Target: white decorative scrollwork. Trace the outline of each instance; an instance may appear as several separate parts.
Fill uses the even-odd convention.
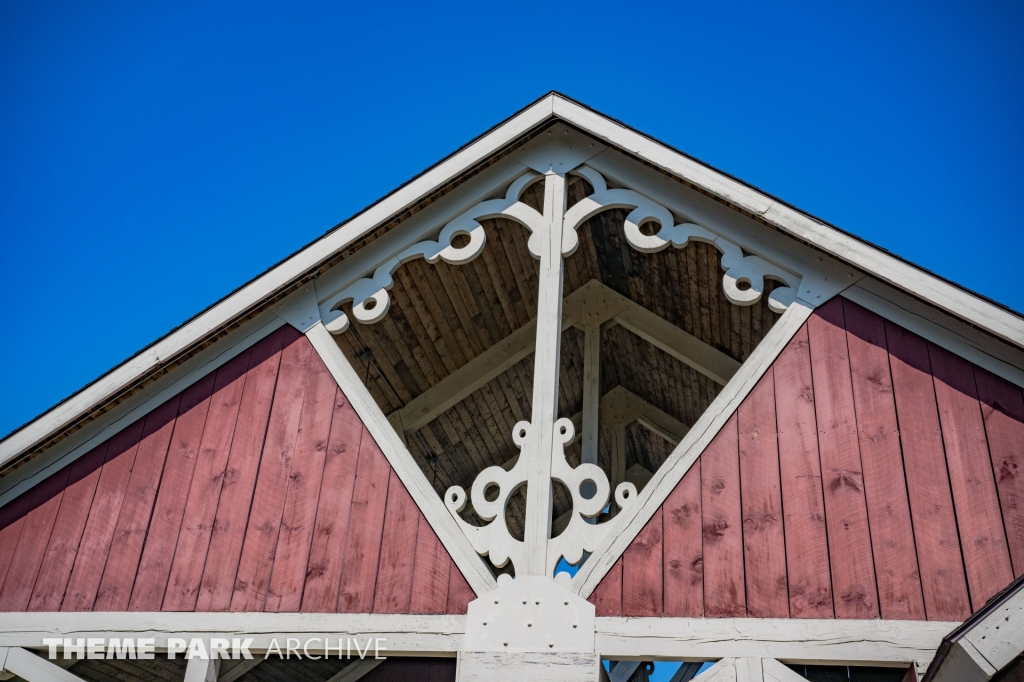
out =
[[[637,250],[646,253],[661,251],[671,245],[681,249],[691,240],[708,243],[716,247],[722,254],[722,266],[725,270],[723,288],[727,298],[736,305],[751,305],[760,300],[764,290],[764,281],[766,277],[778,280],[787,285],[773,290],[769,297],[769,306],[774,312],[783,313],[795,299],[800,279],[756,255],[745,255],[738,245],[693,222],[676,224],[670,210],[630,189],[609,189],[603,175],[584,164],[573,172],[583,177],[594,187],[594,193],[575,204],[565,214],[565,228],[574,232],[580,224],[601,211],[613,208],[632,209],[625,221],[624,230],[627,241]],[[650,220],[661,226],[656,234],[644,236],[639,227]]]
[[[567,486],[572,498],[572,518],[560,536],[548,540],[547,576],[552,576],[560,558],[564,557],[568,563],[575,565],[581,563],[585,552],[592,552],[604,536],[610,524],[596,524],[587,522],[601,514],[609,505],[610,485],[604,472],[595,464],[582,464],[575,468],[570,467],[564,456],[564,447],[573,441],[575,435],[572,421],[563,417],[555,422],[551,478]],[[505,512],[512,495],[527,482],[528,460],[522,456],[509,471],[497,466],[487,467],[476,477],[471,490],[473,510],[488,524],[484,526],[474,526],[464,521],[460,515],[468,502],[465,490],[459,486],[450,487],[444,497],[445,503],[453,517],[462,528],[478,553],[489,558],[496,567],[501,568],[511,560],[514,566],[518,566],[525,544],[512,536],[505,521]],[[627,482],[619,485],[614,493],[619,507],[626,507],[636,496],[635,485]],[[528,442],[531,424],[523,420],[514,426],[513,441],[521,449]],[[581,488],[585,482],[592,482],[596,492],[590,499],[582,497]],[[486,499],[496,487],[497,491],[491,500]]]
[[[392,275],[401,264],[420,257],[433,264],[441,260],[452,265],[462,265],[475,259],[482,251],[486,242],[485,230],[479,221],[490,218],[505,217],[519,222],[532,232],[536,232],[542,217],[536,210],[519,201],[522,191],[539,176],[535,173],[529,172],[514,180],[503,198],[482,201],[446,224],[435,241],[428,240],[412,245],[378,266],[372,276],[361,279],[350,285],[324,303],[321,309],[328,311],[321,316],[325,327],[334,335],[340,334],[348,329],[350,321],[341,305],[352,300],[352,315],[362,324],[378,323],[390,309],[389,291],[394,283]],[[455,246],[454,241],[458,236],[468,236],[469,242],[462,246]]]

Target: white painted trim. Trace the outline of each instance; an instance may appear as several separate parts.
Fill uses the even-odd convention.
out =
[[[893,288],[873,278],[867,278],[842,293],[844,297],[896,323],[943,348],[1019,386],[1024,387],[1024,351],[1004,343]]]
[[[627,618],[597,617],[595,646],[603,658],[617,660],[713,660],[729,657],[773,658],[790,663],[811,664],[896,666],[931,660],[944,635],[960,623],[929,621],[811,619],[704,618]]]
[[[198,657],[194,657],[188,660],[184,678],[184,682],[218,682],[218,677],[220,664],[220,660],[216,658],[204,659]]]
[[[434,531],[476,594],[480,595],[496,588],[495,579],[481,557],[474,551],[465,535],[450,516],[443,503],[418,466],[409,451],[357,375],[329,332],[320,322],[307,330],[306,335],[342,389],[360,418],[383,452]]]
[[[554,115],[579,127],[602,141],[621,148],[662,169],[702,188],[745,211],[757,216],[786,233],[815,245],[823,251],[870,273],[1018,346],[1024,346],[1024,319],[935,277],[880,250],[823,223],[752,188],[597,113],[556,95],[553,100]],[[587,164],[597,167],[592,160]]]
[[[3,670],[15,674],[29,682],[85,682],[79,676],[75,675],[47,660],[19,647],[11,647],[7,653],[6,659],[3,665]]]
[[[997,603],[987,605],[988,613],[980,612],[961,631],[950,634],[951,646],[931,677],[932,682],[971,682],[987,680],[1010,663],[1024,651],[1024,588],[1019,585],[1009,593],[997,595]]]
[[[352,218],[339,227],[254,280],[109,373],[0,442],[0,466],[74,421],[82,414],[111,399],[142,376],[173,360],[178,355],[284,288],[423,197],[442,187],[451,180],[552,117],[554,94],[543,98]]]
[[[253,641],[249,648],[254,654],[266,651],[274,637],[282,646],[287,637],[306,638],[326,635],[331,637],[332,657],[337,638],[360,638],[363,647],[367,637],[386,637],[387,655],[433,654],[452,655],[461,647],[465,630],[465,616],[457,615],[315,614],[287,613],[222,613],[148,612],[144,613],[81,612],[77,613],[6,613],[0,621],[0,646],[40,648],[44,637],[72,638],[141,636],[154,638],[156,650],[165,650],[169,637],[209,639],[229,633],[234,637],[252,637]],[[310,652],[323,652],[322,643],[310,644]]]
[[[647,522],[664,502],[685,474],[812,313],[813,309],[798,299],[786,311],[690,430],[633,503],[607,523],[616,524],[593,554],[581,567],[572,581],[571,588],[585,598],[588,597]]]
[[[284,320],[268,312],[255,318],[222,340],[213,344],[105,414],[0,480],[0,507],[132,424],[175,395],[182,391],[283,326]]]

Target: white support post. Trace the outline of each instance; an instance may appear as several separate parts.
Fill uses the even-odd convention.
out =
[[[586,463],[598,464],[598,438],[600,421],[599,417],[600,393],[600,325],[588,325],[584,327],[584,349],[583,405],[582,418],[582,447],[581,462]]]
[[[184,682],[217,682],[220,664],[220,659],[215,657],[207,659],[198,657],[194,657],[188,660],[184,678]]]
[[[538,307],[532,409],[529,437],[526,443],[527,471],[527,504],[524,533],[524,559],[522,567],[516,566],[517,575],[546,575],[547,543],[550,536],[552,507],[552,487],[551,474],[553,450],[563,446],[554,439],[555,420],[557,421],[563,285],[562,227],[566,200],[564,175],[551,171],[545,175],[544,220],[539,237],[540,255]]]
[[[19,676],[28,682],[84,682],[80,677],[25,649],[18,647],[10,647],[7,651],[6,658],[3,663],[3,670]]]
[[[599,464],[599,444],[601,387],[600,376],[600,325],[591,324],[584,327],[584,364],[582,417],[581,422],[582,442],[581,463]],[[588,483],[583,495],[589,499],[596,493],[596,485]]]
[[[221,665],[217,678],[218,682],[233,682],[240,678],[253,668],[264,661],[265,657],[256,656],[251,659],[230,659],[221,661]]]

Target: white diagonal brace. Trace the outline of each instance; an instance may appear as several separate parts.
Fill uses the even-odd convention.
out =
[[[213,658],[205,659],[197,656],[188,660],[184,678],[184,682],[217,682],[220,663],[220,658]]]
[[[306,335],[343,391],[369,432],[373,437],[417,505],[475,593],[480,595],[497,587],[495,579],[482,559],[473,549],[464,533],[455,523],[435,491],[416,463],[413,457],[357,375],[329,332],[320,322],[306,330]]]
[[[585,598],[589,596],[611,567],[666,499],[692,465],[813,312],[813,307],[798,298],[786,311],[755,349],[748,359],[697,421],[633,503],[620,513],[614,521],[619,526],[607,534],[601,544],[581,567],[571,583],[571,588]]]
[[[13,673],[30,682],[84,682],[82,678],[56,665],[45,659],[19,647],[11,647],[7,652],[6,659],[3,664],[3,670]]]

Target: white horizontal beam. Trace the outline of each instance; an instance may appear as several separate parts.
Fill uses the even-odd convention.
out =
[[[207,639],[229,634],[233,637],[250,637],[254,640],[249,649],[253,652],[265,652],[274,638],[282,646],[287,638],[331,637],[332,650],[338,638],[361,638],[361,646],[365,646],[366,638],[385,637],[387,654],[454,654],[461,646],[465,629],[465,616],[459,615],[316,614],[284,613],[179,613],[161,612],[135,613],[7,613],[0,621],[0,647],[40,647],[44,637],[72,638],[136,636],[154,638],[156,649],[165,649],[169,637]],[[310,645],[310,652],[323,652],[323,647],[314,643]]]
[[[788,663],[808,664],[896,666],[930,661],[944,635],[960,624],[955,622],[872,620],[720,618],[622,618],[599,617],[596,624],[596,647],[603,658],[618,660],[715,660],[728,657],[775,658]]]

